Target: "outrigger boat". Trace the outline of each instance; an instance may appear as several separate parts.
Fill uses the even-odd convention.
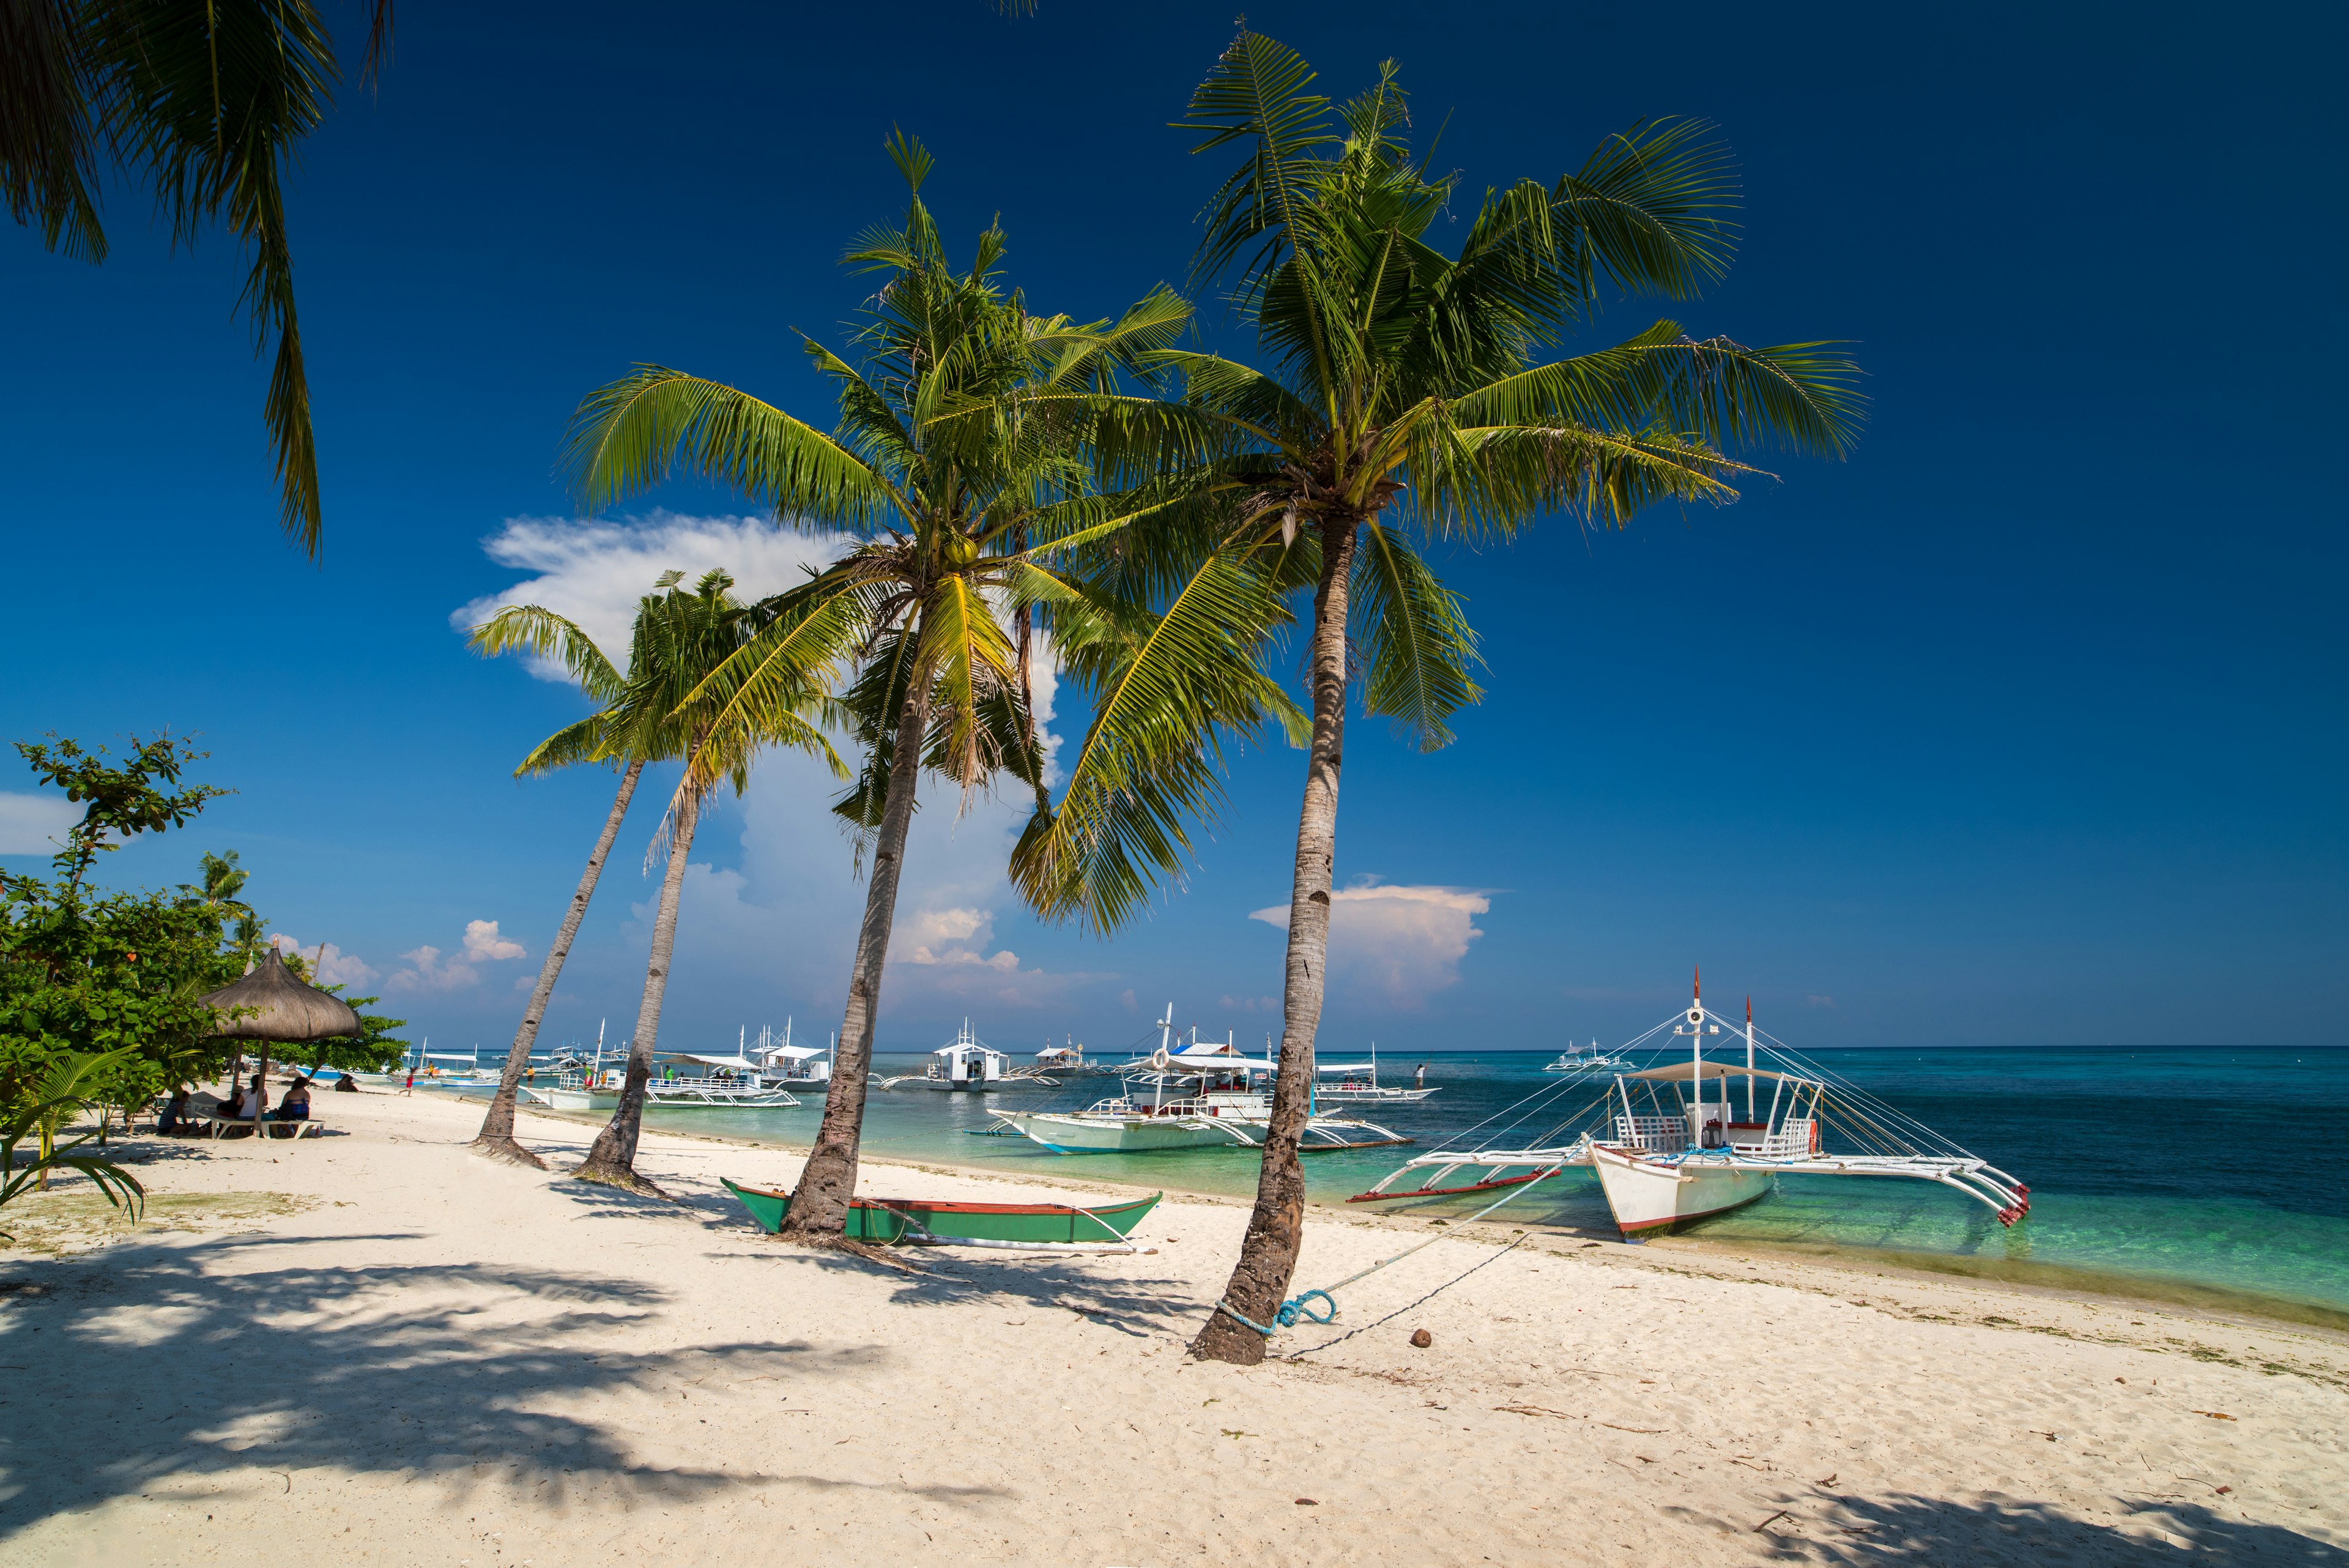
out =
[[[1170,1003],[1158,1051],[1125,1073],[1130,1091],[1077,1112],[1005,1112],[990,1130],[1016,1132],[1059,1154],[1137,1153],[1218,1147],[1261,1147],[1269,1130],[1272,1100],[1268,1087],[1278,1063],[1238,1054],[1230,1043],[1191,1044],[1181,1054],[1172,1051]],[[1310,1114],[1300,1136],[1300,1154],[1406,1144],[1414,1140],[1369,1121],[1326,1116]],[[1146,1101],[1132,1092],[1134,1085],[1149,1085],[1153,1092]],[[1168,1085],[1182,1085],[1185,1092],[1169,1100]]]
[[[1671,1036],[1688,1040],[1688,1059],[1618,1075],[1599,1099],[1578,1107],[1535,1141],[1464,1150],[1453,1148],[1417,1157],[1350,1201],[1365,1202],[1481,1192],[1533,1182],[1574,1166],[1593,1168],[1619,1229],[1629,1239],[1736,1209],[1764,1197],[1787,1175],[1901,1178],[1943,1184],[1992,1209],[2002,1225],[2012,1226],[2030,1211],[2029,1187],[1900,1112],[1807,1062],[1754,1026],[1750,999],[1742,1032],[1702,1004],[1700,981],[1688,1009],[1627,1044],[1626,1054]],[[1744,1064],[1706,1059],[1703,1042],[1724,1028],[1744,1035]],[[1516,1114],[1506,1127],[1518,1127],[1541,1111],[1538,1102],[1574,1086],[1572,1078],[1547,1087],[1487,1121]],[[1413,1171],[1425,1173],[1416,1188],[1395,1185]],[[1758,1085],[1773,1085],[1766,1109],[1758,1105]],[[1732,1087],[1744,1086],[1744,1116],[1738,1116]]]
[[[1164,1196],[1154,1193],[1146,1198],[1092,1207],[1047,1203],[1009,1204],[881,1199],[853,1199],[844,1231],[849,1238],[879,1245],[957,1245],[1049,1252],[1131,1252],[1130,1232]],[[769,1233],[778,1232],[792,1195],[787,1191],[746,1188],[721,1178],[722,1183]]]
[[[1117,1069],[1107,1064],[1088,1060],[1084,1044],[1071,1042],[1060,1046],[1046,1045],[1034,1058],[1034,1073],[1040,1075],[1050,1075],[1057,1078],[1112,1074]]]
[[[932,1052],[923,1072],[874,1077],[879,1087],[889,1091],[903,1085],[948,1092],[986,1092],[1057,1086],[1059,1081],[1034,1068],[1015,1067],[1009,1055],[987,1045],[974,1034],[966,1018],[955,1041]]]
[[[1544,1066],[1544,1073],[1583,1074],[1599,1070],[1630,1066],[1631,1063],[1622,1057],[1603,1052],[1595,1038],[1587,1049],[1571,1045],[1558,1057]]]
[[[1314,1090],[1316,1106],[1329,1104],[1420,1103],[1441,1090],[1417,1082],[1410,1088],[1385,1086],[1379,1084],[1375,1041],[1368,1062],[1317,1064],[1317,1079],[1334,1077],[1336,1082],[1318,1081]]]
[[[675,1063],[688,1063],[706,1069],[702,1073],[649,1080],[646,1085],[647,1109],[792,1108],[802,1103],[785,1088],[762,1081],[762,1064],[748,1057],[681,1054],[670,1059],[672,1071]]]
[[[833,1070],[832,1052],[823,1049],[797,1046],[792,1043],[792,1020],[787,1016],[786,1031],[779,1043],[769,1025],[763,1027],[759,1043],[743,1042],[740,1053],[762,1064],[761,1081],[770,1086],[802,1086],[819,1087],[828,1085]]]

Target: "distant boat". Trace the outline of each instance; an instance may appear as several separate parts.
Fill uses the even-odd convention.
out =
[[[779,1043],[773,1036],[771,1026],[762,1027],[761,1040],[744,1044],[740,1053],[761,1063],[761,1081],[771,1086],[815,1086],[828,1085],[833,1072],[832,1052],[823,1049],[797,1046],[792,1043],[792,1020],[787,1017],[786,1031]]]
[[[1150,1057],[1126,1069],[1129,1092],[1077,1112],[1004,1112],[998,1124],[1060,1154],[1143,1153],[1218,1147],[1261,1147],[1269,1129],[1271,1097],[1258,1084],[1269,1082],[1278,1064],[1240,1054],[1232,1045],[1194,1043],[1179,1054],[1172,1050],[1172,1003],[1161,1023],[1162,1044]],[[1311,1114],[1301,1134],[1300,1152],[1309,1153],[1410,1143],[1413,1140],[1374,1123]],[[1152,1089],[1147,1098],[1134,1092],[1140,1085]],[[1171,1085],[1181,1090],[1173,1099],[1165,1093]]]
[[[947,1092],[991,1092],[1056,1086],[1058,1081],[1035,1069],[1016,1067],[1008,1054],[987,1045],[975,1035],[967,1018],[954,1041],[932,1052],[923,1072],[875,1077],[879,1086],[887,1091],[905,1085]]]
[[[1577,1074],[1625,1067],[1632,1064],[1627,1060],[1602,1051],[1598,1041],[1594,1038],[1588,1048],[1569,1046],[1566,1052],[1543,1068],[1546,1073]]]
[[[1034,1057],[1034,1071],[1059,1078],[1111,1074],[1117,1070],[1109,1064],[1088,1060],[1085,1047],[1081,1042],[1056,1046],[1048,1044]]]
[[[1420,1083],[1410,1088],[1385,1086],[1378,1083],[1375,1041],[1368,1062],[1317,1064],[1317,1080],[1333,1076],[1337,1082],[1317,1081],[1314,1095],[1316,1104],[1376,1104],[1417,1103],[1441,1091]]]
[[[1146,1198],[1092,1207],[1049,1203],[1010,1204],[883,1199],[853,1199],[844,1232],[849,1238],[879,1245],[960,1245],[1041,1251],[1132,1251],[1127,1239],[1134,1226],[1161,1200],[1162,1193]],[[770,1234],[779,1231],[792,1198],[789,1191],[746,1188],[721,1178],[723,1184]]]

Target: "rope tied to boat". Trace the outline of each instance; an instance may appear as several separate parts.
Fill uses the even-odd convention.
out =
[[[1282,1302],[1273,1315],[1273,1325],[1261,1324],[1235,1308],[1226,1298],[1219,1300],[1215,1308],[1268,1339],[1279,1328],[1290,1327],[1300,1322],[1326,1324],[1335,1322],[1339,1308],[1332,1293],[1449,1237],[1433,1236],[1390,1258],[1382,1260],[1325,1288],[1310,1289]],[[1290,1359],[1330,1347],[1418,1305],[1511,1251],[1526,1238],[1521,1235],[1496,1252],[1398,1311],[1310,1350],[1294,1353]],[[1529,1179],[1461,1223],[1473,1224],[1564,1168],[1556,1165]],[[1316,1312],[1309,1303],[1317,1297],[1327,1305],[1327,1313]]]

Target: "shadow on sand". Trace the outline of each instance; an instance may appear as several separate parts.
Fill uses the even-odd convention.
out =
[[[2115,1525],[2077,1519],[2046,1503],[1995,1496],[1972,1503],[1901,1493],[1880,1495],[1807,1494],[1789,1501],[1790,1511],[1758,1532],[1713,1518],[1715,1526],[1742,1533],[1766,1562],[1847,1563],[1852,1568],[1888,1568],[1891,1565],[2049,1568],[2068,1563],[2109,1568],[2192,1563],[2278,1564],[2299,1568],[2349,1568],[2349,1552],[2278,1524],[2257,1522],[2200,1502],[2170,1499],[2133,1499],[2122,1521]],[[1667,1510],[1696,1520],[1694,1511]]]
[[[258,1246],[283,1256],[287,1237],[204,1243],[129,1242],[58,1262],[12,1260],[0,1300],[0,1366],[10,1419],[0,1429],[0,1540],[44,1516],[248,1467],[294,1475],[316,1467],[532,1486],[541,1502],[559,1505],[569,1489],[618,1483],[679,1499],[748,1482],[821,1484],[819,1479],[649,1465],[634,1456],[624,1429],[559,1407],[583,1391],[655,1394],[711,1378],[762,1379],[802,1395],[873,1366],[887,1353],[879,1346],[819,1349],[800,1339],[710,1341],[684,1349],[634,1353],[626,1339],[661,1317],[668,1293],[657,1285],[597,1274],[472,1264],[327,1269],[290,1266],[213,1272],[207,1261]],[[995,1488],[882,1487],[953,1503],[978,1501]]]

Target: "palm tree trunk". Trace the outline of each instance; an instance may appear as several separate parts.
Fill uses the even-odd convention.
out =
[[[673,950],[687,858],[698,824],[698,794],[681,791],[675,812],[668,861],[653,931],[645,990],[634,1033],[620,1102],[609,1124],[597,1137],[585,1161],[572,1174],[579,1179],[604,1182],[655,1196],[667,1196],[632,1169],[640,1137],[642,1115]],[[689,777],[694,759],[689,753],[686,761]]]
[[[805,1241],[835,1242],[842,1239],[856,1179],[862,1116],[867,1091],[874,1025],[906,839],[914,810],[931,701],[931,671],[926,662],[915,670],[896,735],[847,1002],[818,1137],[803,1168],[780,1233]]]
[[[1311,652],[1314,717],[1295,857],[1284,999],[1284,1033],[1256,1202],[1224,1301],[1256,1323],[1270,1324],[1292,1281],[1301,1242],[1305,1189],[1299,1148],[1310,1106],[1316,1032],[1323,1002],[1348,663],[1346,647],[1349,575],[1356,540],[1356,522],[1350,518],[1322,524],[1322,570],[1317,591]],[[1266,1337],[1224,1309],[1213,1313],[1190,1346],[1191,1355],[1246,1366],[1262,1362]]]
[[[513,1129],[519,1085],[527,1066],[543,1014],[636,789],[644,763],[632,761],[625,770],[610,813],[558,932],[544,959],[539,978],[516,1034],[500,1084],[471,1147],[478,1153],[543,1169],[544,1162],[513,1139]]]

